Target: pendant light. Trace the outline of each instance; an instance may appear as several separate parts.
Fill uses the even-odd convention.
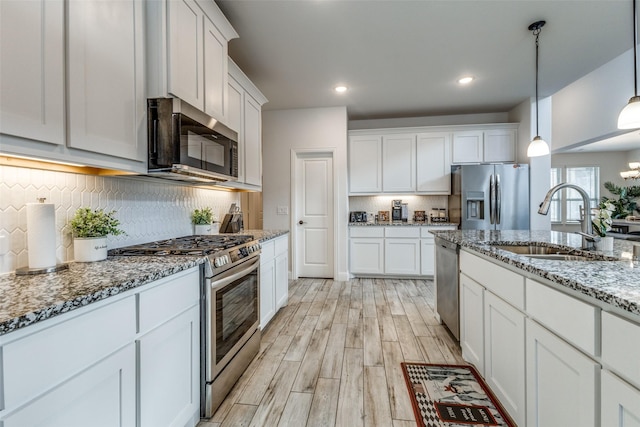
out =
[[[618,118],[618,129],[631,129],[640,128],[640,96],[638,96],[637,77],[637,27],[636,4],[636,0],[632,0],[633,6],[633,40],[634,62],[634,96],[630,98],[629,102],[621,111]]]
[[[549,145],[539,135],[539,125],[538,127],[539,120],[538,81],[539,35],[543,26],[546,24],[546,21],[538,21],[529,25],[528,29],[533,32],[535,37],[536,53],[536,59],[535,63],[536,65],[535,74],[536,78],[535,83],[536,113],[536,135],[530,143],[527,150],[527,157],[535,157],[547,155],[550,153]]]

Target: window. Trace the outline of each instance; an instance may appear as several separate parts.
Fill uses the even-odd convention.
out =
[[[589,209],[597,206],[600,200],[599,193],[599,167],[595,166],[581,166],[571,167],[566,166],[562,167],[551,168],[551,185],[554,186],[562,182],[567,182],[578,186],[584,189],[590,197],[590,204]],[[554,195],[550,208],[550,217],[552,222],[564,224],[579,222],[581,217],[580,208],[583,204],[581,195],[575,190],[571,189],[564,189]]]

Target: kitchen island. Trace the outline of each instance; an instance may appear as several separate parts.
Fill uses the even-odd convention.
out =
[[[460,342],[463,358],[476,366],[509,413],[520,426],[562,426],[566,425],[597,426],[627,425],[624,420],[640,419],[640,289],[639,262],[633,260],[633,243],[616,239],[613,252],[581,251],[582,238],[578,235],[548,231],[509,231],[465,230],[461,231],[432,231],[436,236],[460,245]],[[558,250],[565,255],[535,257],[523,252],[554,254]]]

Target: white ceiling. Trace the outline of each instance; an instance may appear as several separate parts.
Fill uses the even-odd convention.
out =
[[[230,42],[230,55],[269,100],[264,110],[337,106],[346,105],[350,120],[495,112],[505,112],[534,95],[534,37],[527,28],[530,23],[543,19],[548,21],[540,36],[540,97],[548,96],[631,48],[632,44],[631,0],[564,0],[558,1],[496,0],[416,0],[412,1],[334,0],[215,0],[241,37]],[[471,86],[461,87],[456,82],[457,78],[468,73],[477,77]],[[351,89],[344,95],[333,94],[332,87],[344,83]]]

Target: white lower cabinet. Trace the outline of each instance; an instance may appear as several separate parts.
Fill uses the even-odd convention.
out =
[[[384,244],[385,274],[410,275],[420,275],[421,266],[420,251],[420,240],[412,238],[385,238]]]
[[[485,363],[484,376],[487,383],[507,411],[518,425],[524,425],[525,411],[525,315],[490,292],[484,292],[484,337]]]
[[[544,427],[563,426],[596,426],[598,421],[598,396],[597,389],[600,373],[600,365],[531,319],[527,319],[526,325],[527,347],[527,425]],[[614,424],[602,424],[608,427]]]
[[[0,336],[1,354],[0,423],[3,427],[82,427],[87,426],[122,427],[195,426],[199,419],[200,344],[199,333],[200,272],[198,268],[192,268],[113,297]]]
[[[288,298],[288,235],[284,235],[261,243],[260,276],[260,328],[264,329],[280,308],[287,304]]]
[[[640,391],[607,370],[603,370],[601,378],[601,427],[613,426],[620,427],[640,427]]]
[[[51,427],[93,426],[98,427],[136,427],[136,372],[135,345],[131,343],[120,350],[80,372],[11,413],[1,420],[3,427],[26,427],[30,426]],[[46,348],[40,351],[46,352]]]
[[[461,272],[459,285],[460,289],[460,343],[463,359],[474,365],[481,375],[485,376],[484,353],[484,288]]]

